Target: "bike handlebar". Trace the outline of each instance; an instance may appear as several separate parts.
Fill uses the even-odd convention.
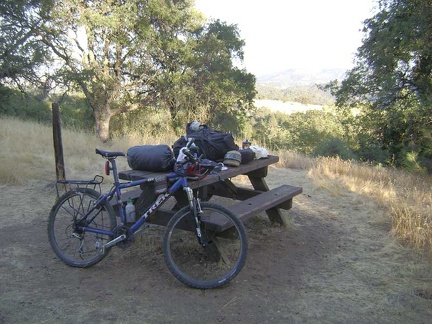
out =
[[[196,162],[200,159],[193,155],[190,149],[194,141],[194,139],[192,138],[188,138],[188,141],[185,148],[182,148],[181,151],[191,162]]]

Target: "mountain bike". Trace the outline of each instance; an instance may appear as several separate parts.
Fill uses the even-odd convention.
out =
[[[79,186],[87,181],[63,181],[67,185],[78,184],[60,196],[50,212],[48,224],[48,236],[50,244],[57,256],[66,264],[73,267],[86,268],[96,264],[106,257],[113,245],[125,248],[131,245],[136,235],[145,231],[145,224],[157,211],[169,198],[182,189],[187,197],[187,204],[179,209],[167,223],[163,237],[162,248],[164,259],[171,273],[179,280],[189,286],[202,289],[219,287],[231,281],[242,269],[246,260],[248,247],[247,236],[243,223],[228,209],[218,204],[200,200],[197,193],[189,187],[188,182],[201,179],[214,171],[215,164],[197,157],[191,149],[191,139],[183,150],[185,159],[175,164],[174,171],[166,175],[167,189],[162,193],[141,213],[136,221],[130,224],[126,220],[125,203],[122,199],[123,189],[145,185],[156,180],[152,178],[120,182],[115,158],[125,156],[124,152],[115,152],[96,149],[96,153],[105,158],[105,175],[113,171],[114,183],[110,190],[103,194],[93,188]],[[96,178],[86,183],[99,187],[103,180]]]

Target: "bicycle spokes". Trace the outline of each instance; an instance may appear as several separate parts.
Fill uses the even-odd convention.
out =
[[[199,245],[197,241],[197,232],[189,225],[194,224],[196,218],[188,207],[183,208],[173,217],[168,225],[164,239],[163,251],[166,262],[172,273],[181,281],[191,286],[199,288],[212,288],[225,284],[238,274],[245,262],[247,250],[247,239],[243,224],[225,208],[211,203],[202,203],[199,227]],[[224,227],[229,228],[228,232],[223,231]]]
[[[106,254],[108,249],[101,248],[112,239],[112,231],[116,225],[115,213],[110,205],[106,203],[97,208],[94,208],[95,201],[99,198],[100,194],[92,189],[84,188],[80,188],[75,191],[71,191],[61,197],[50,213],[48,228],[49,240],[56,254],[66,263],[72,266],[81,267],[88,267],[100,261]]]

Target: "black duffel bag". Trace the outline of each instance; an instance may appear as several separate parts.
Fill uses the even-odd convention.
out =
[[[171,171],[175,162],[173,152],[169,145],[161,144],[159,145],[147,145],[135,146],[128,149],[127,154],[127,160],[129,165],[131,169],[136,170],[159,172]]]
[[[235,143],[234,139],[231,133],[226,133],[212,129],[205,125],[200,125],[199,129],[194,131],[190,129],[190,122],[186,128],[186,135],[179,138],[173,145],[173,149],[175,157],[179,156],[180,149],[185,146],[187,142],[187,138],[194,138],[194,143],[200,150],[199,154],[203,154],[204,158],[214,161],[219,161],[223,160],[225,154],[229,151],[234,150],[238,150],[239,148]]]

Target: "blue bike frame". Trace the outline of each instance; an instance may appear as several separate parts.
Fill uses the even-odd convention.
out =
[[[85,231],[112,236],[114,236],[114,232],[91,227],[90,225],[95,218],[96,218],[100,211],[95,214],[91,219],[87,219],[87,215],[91,214],[94,210],[98,209],[106,202],[111,200],[115,195],[117,199],[117,203],[119,206],[119,213],[120,219],[123,224],[125,223],[125,217],[123,205],[121,198],[121,191],[124,189],[138,186],[144,183],[156,181],[154,178],[138,180],[122,183],[120,183],[118,178],[114,173],[115,182],[113,187],[108,193],[101,195],[99,199],[95,203],[95,204],[81,220],[86,221],[86,225],[76,225],[76,228],[81,231]],[[156,210],[170,197],[181,188],[186,191],[189,201],[191,201],[192,195],[192,189],[189,188],[187,178],[183,177],[179,177],[176,173],[171,173],[166,176],[168,181],[178,178],[168,189],[166,193],[160,195],[156,200],[140,217],[130,228],[131,231],[134,235],[139,229]]]

